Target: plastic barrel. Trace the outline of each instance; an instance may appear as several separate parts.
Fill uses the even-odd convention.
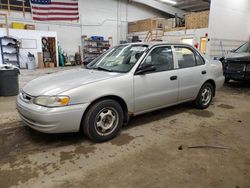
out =
[[[37,68],[36,67],[35,58],[33,57],[28,57],[28,63],[27,61],[28,68],[29,70],[33,70]]]
[[[19,84],[18,80],[19,70],[17,69],[7,69],[3,70],[0,70],[0,96],[14,96],[18,94],[19,92]]]

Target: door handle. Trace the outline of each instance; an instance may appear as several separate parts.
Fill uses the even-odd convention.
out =
[[[171,75],[170,80],[177,80],[177,76],[172,76]]]
[[[202,74],[206,74],[207,72],[205,70],[200,73]]]

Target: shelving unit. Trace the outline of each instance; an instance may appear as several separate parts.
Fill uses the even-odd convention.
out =
[[[14,38],[9,37],[5,36],[6,37],[0,37],[0,45],[1,51],[2,63],[5,64],[12,64],[18,67],[20,67],[19,56],[19,45],[18,41]]]
[[[110,41],[108,40],[99,40],[97,37],[97,40],[94,40],[90,38],[85,37],[87,36],[82,36],[83,55],[83,60],[84,58],[86,65],[90,61],[94,59],[110,48]]]

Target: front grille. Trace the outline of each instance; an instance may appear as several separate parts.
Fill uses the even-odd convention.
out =
[[[248,64],[246,70],[248,72],[250,72],[250,64]]]
[[[245,64],[239,63],[228,63],[228,71],[233,72],[241,72],[245,70]]]

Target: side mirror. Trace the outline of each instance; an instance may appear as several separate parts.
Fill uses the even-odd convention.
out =
[[[149,72],[154,72],[156,69],[156,67],[152,65],[146,65],[148,66],[143,66],[138,68],[136,72],[136,76],[137,75],[143,74]]]
[[[236,50],[237,49],[234,49],[230,50],[230,52],[235,52]]]

